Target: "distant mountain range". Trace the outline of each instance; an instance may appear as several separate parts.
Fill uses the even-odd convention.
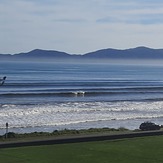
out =
[[[145,47],[137,47],[135,48],[122,50],[112,49],[111,48],[105,49],[100,50],[84,54],[80,55],[78,54],[74,55],[63,52],[52,50],[46,50],[36,49],[26,53],[12,54],[0,54],[0,60],[24,60],[28,59],[31,60],[36,59],[34,60],[41,59],[51,59],[49,60],[56,59],[163,59],[163,49],[153,49]]]

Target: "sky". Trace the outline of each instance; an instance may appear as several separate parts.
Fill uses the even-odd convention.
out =
[[[35,49],[54,50],[66,52],[70,54],[83,54],[101,49],[111,48],[120,49],[126,49],[140,46],[144,46],[157,49],[163,49],[163,0],[0,0],[0,54],[14,54],[22,52],[27,52]]]

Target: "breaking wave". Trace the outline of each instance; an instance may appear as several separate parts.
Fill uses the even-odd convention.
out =
[[[87,122],[89,125],[89,122],[108,121],[114,121],[134,119],[140,119],[163,118],[163,101],[157,102],[131,102],[126,102],[91,102],[93,103],[81,102],[79,103],[77,102],[57,103],[54,105],[0,105],[0,128],[4,128],[4,122],[8,122],[10,124],[10,128],[16,128],[21,127],[26,128],[30,126],[34,127],[39,126],[56,126],[81,123]]]

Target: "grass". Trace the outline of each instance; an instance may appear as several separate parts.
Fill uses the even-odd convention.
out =
[[[156,137],[151,137],[137,138],[127,139],[112,141],[103,141],[99,142],[79,143],[70,144],[52,145],[46,146],[28,147],[15,148],[5,149],[0,149],[0,163],[163,163],[163,153],[162,155],[163,148],[163,136],[154,136]]]
[[[110,134],[117,134],[133,132],[133,131],[123,128],[113,129],[115,128],[89,128],[91,129],[74,130],[67,130],[69,129],[61,130],[56,130],[50,133],[51,132],[42,132],[24,133],[20,134],[20,133],[9,132],[7,135],[7,139],[6,140],[6,135],[1,135],[0,138],[0,142],[16,141],[27,140],[25,141],[32,140],[36,140],[52,138],[62,137],[75,136],[84,136],[89,135]]]

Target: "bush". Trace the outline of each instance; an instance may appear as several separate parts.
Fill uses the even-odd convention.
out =
[[[16,136],[17,135],[13,132],[10,132],[6,134],[3,136],[6,138],[15,138]]]
[[[160,130],[161,127],[158,125],[154,123],[150,122],[147,121],[147,122],[142,123],[139,128],[139,129],[144,131],[153,130]]]

